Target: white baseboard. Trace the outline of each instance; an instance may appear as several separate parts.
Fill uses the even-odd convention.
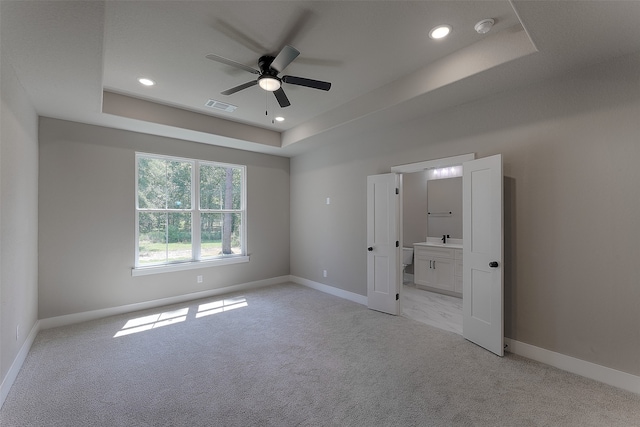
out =
[[[40,322],[36,321],[25,341],[21,347],[6,375],[0,385],[0,408],[2,407],[17,376],[40,329]]]
[[[640,377],[600,365],[555,352],[507,338],[505,338],[505,342],[508,346],[508,351],[512,353],[588,378],[619,388],[636,393],[640,394]]]
[[[53,317],[40,320],[40,329],[47,329],[74,324],[106,317],[174,304],[215,296],[232,292],[247,290],[282,283],[289,281],[289,276],[278,277],[219,288],[149,301],[108,308]]]
[[[295,283],[315,289],[320,291],[326,293],[346,299],[363,305],[367,305],[368,301],[367,297],[324,284],[299,277],[291,275],[290,277],[290,281]]]

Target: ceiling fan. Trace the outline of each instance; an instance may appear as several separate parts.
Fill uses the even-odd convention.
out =
[[[331,88],[331,83],[299,77],[286,75],[281,77],[277,77],[301,52],[289,45],[285,45],[282,49],[275,57],[267,55],[261,56],[258,61],[259,70],[214,54],[207,54],[206,58],[258,75],[257,79],[232,88],[222,92],[223,95],[230,95],[253,86],[258,85],[263,89],[267,91],[273,92],[281,108],[283,108],[291,105],[289,100],[282,87],[282,83],[297,85],[327,91]]]

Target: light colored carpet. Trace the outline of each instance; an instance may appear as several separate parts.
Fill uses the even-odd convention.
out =
[[[294,284],[284,284],[219,298],[214,298],[42,331],[38,336],[0,413],[1,426],[444,426],[640,426],[640,396],[514,356],[500,358],[464,340],[461,336],[402,317],[395,317],[372,311],[360,305]]]

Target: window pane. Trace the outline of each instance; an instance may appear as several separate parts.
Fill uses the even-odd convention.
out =
[[[223,255],[242,254],[240,229],[241,231],[241,214],[237,213],[203,213],[201,216],[201,259],[216,257]]]
[[[178,213],[172,212],[167,215],[168,221],[168,229],[167,262],[185,261],[192,260],[192,248],[191,217],[191,213]]]
[[[227,167],[208,165],[201,165],[200,170],[200,209],[241,209],[241,204],[242,196],[241,192],[242,188],[242,169],[234,167]]]
[[[167,243],[166,230],[166,226],[167,218],[166,213],[140,213],[139,214],[139,239],[138,244],[139,254],[138,265],[154,264],[166,262]]]
[[[141,157],[138,158],[138,203],[140,208],[157,209],[166,209],[167,180],[167,169],[165,160]]]
[[[191,163],[188,162],[139,157],[138,164],[138,207],[144,209],[191,209]]]
[[[168,185],[168,196],[167,209],[191,209],[191,172],[192,166],[190,162],[172,161],[167,161],[168,173],[167,177]]]
[[[138,265],[147,265],[180,261],[187,261],[192,259],[191,233],[191,213],[141,213],[139,215],[139,256]]]

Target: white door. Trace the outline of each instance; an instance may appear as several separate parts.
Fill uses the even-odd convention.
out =
[[[463,337],[500,356],[504,355],[503,304],[503,191],[502,155],[497,155],[463,163],[463,323]]]
[[[399,234],[400,214],[399,177],[396,173],[368,176],[367,181],[367,285],[368,308],[395,315],[399,315],[399,296],[401,280],[400,255],[401,251]]]

